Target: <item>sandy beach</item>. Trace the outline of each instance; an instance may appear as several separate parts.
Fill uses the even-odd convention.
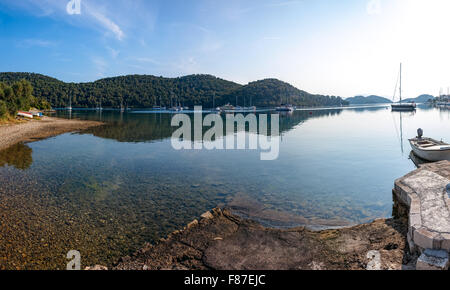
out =
[[[31,142],[43,139],[65,133],[75,131],[86,129],[90,127],[102,125],[101,122],[78,120],[72,120],[48,117],[44,117],[40,120],[33,120],[21,123],[17,123],[0,125],[0,151],[20,142]]]

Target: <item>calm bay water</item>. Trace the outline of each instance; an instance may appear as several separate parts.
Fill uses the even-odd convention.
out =
[[[409,158],[410,148],[406,138],[415,137],[417,127],[423,128],[426,136],[450,141],[450,111],[421,106],[415,113],[397,113],[382,107],[311,110],[303,110],[281,115],[280,128],[282,132],[279,159],[272,161],[260,161],[260,151],[240,150],[223,150],[177,151],[172,148],[170,139],[174,128],[170,127],[171,114],[161,114],[141,112],[89,111],[57,112],[58,117],[87,119],[105,121],[106,125],[75,134],[66,134],[34,143],[20,144],[0,153],[0,268],[5,269],[25,268],[30,269],[65,268],[67,251],[74,249],[82,252],[82,265],[105,264],[110,265],[120,257],[133,252],[147,242],[152,242],[183,226],[204,212],[216,206],[228,206],[241,215],[255,219],[268,226],[283,227],[307,225],[313,228],[335,227],[367,222],[376,218],[390,217],[392,209],[392,189],[394,180],[416,168]]]

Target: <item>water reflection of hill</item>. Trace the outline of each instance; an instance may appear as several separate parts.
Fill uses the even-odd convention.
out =
[[[32,149],[26,145],[21,143],[12,146],[4,150],[0,151],[0,167],[9,166],[13,166],[18,169],[22,170],[26,170],[31,166],[33,162],[32,155]]]
[[[100,117],[99,114],[92,113],[81,116],[76,116],[84,119],[99,120],[107,123],[104,126],[94,127],[83,132],[83,133],[92,134],[98,137],[116,140],[120,142],[148,142],[166,139],[171,137],[173,133],[179,127],[171,127],[172,114],[138,114],[128,113],[120,114],[116,112],[108,112]],[[319,118],[339,115],[343,109],[331,109],[333,110],[297,111],[290,113],[280,113],[280,133],[282,134],[291,130],[309,119]],[[221,113],[220,117],[224,125],[223,135],[227,135],[226,126],[226,115]],[[271,126],[270,125],[270,113],[268,119],[268,134],[270,135]],[[193,125],[194,123],[194,114],[188,114]],[[256,114],[258,123],[258,129],[259,131],[260,114]],[[210,129],[210,127],[203,127],[203,133]],[[249,131],[248,124],[244,130]],[[263,131],[262,134],[267,135]],[[195,134],[191,134],[192,138]]]

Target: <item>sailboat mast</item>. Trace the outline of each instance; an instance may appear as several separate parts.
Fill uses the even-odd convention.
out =
[[[400,63],[400,105],[402,102],[402,63]]]

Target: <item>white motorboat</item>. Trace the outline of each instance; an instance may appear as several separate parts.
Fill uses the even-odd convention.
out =
[[[438,141],[434,139],[422,137],[423,133],[423,129],[419,129],[417,137],[409,140],[413,151],[417,156],[425,160],[435,162],[445,160],[450,160],[450,145],[442,141]]]
[[[226,112],[235,112],[236,110],[236,108],[232,105],[228,103],[228,104],[225,105],[219,108],[221,111]]]

